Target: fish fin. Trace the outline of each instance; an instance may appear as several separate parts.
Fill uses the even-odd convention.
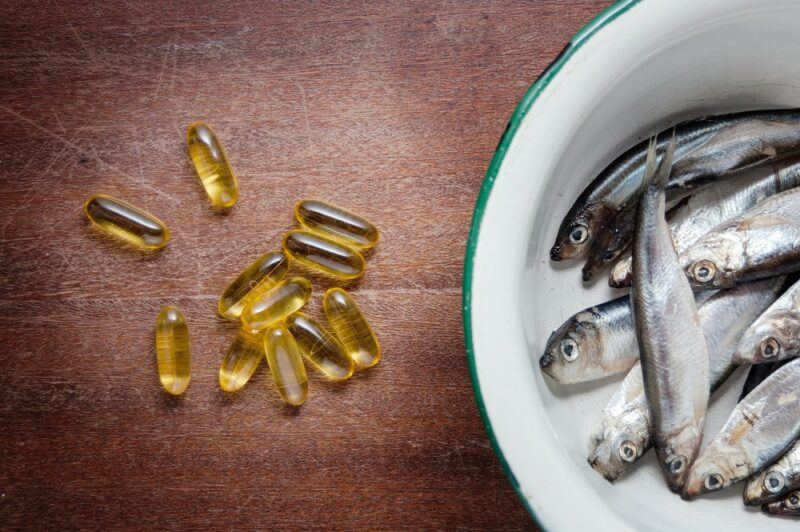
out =
[[[663,190],[667,187],[672,168],[676,143],[676,131],[673,126],[671,138],[667,147],[667,151],[663,159],[653,180],[654,185]]]

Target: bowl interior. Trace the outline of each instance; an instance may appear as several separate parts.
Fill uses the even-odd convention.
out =
[[[581,283],[579,262],[551,263],[548,254],[559,222],[579,193],[596,174],[629,146],[681,119],[723,112],[800,105],[800,4],[793,1],[705,0],[633,1],[575,45],[549,79],[533,89],[539,94],[499,150],[488,177],[494,179],[477,203],[474,250],[468,251],[465,299],[467,341],[473,361],[477,396],[521,495],[545,528],[637,529],[670,530],[680,527],[739,530],[770,526],[774,530],[795,530],[797,522],[767,516],[741,505],[741,484],[695,502],[683,502],[665,488],[652,452],[613,486],[605,481],[586,463],[589,435],[621,377],[584,385],[560,386],[544,379],[538,369],[538,358],[551,331],[576,311],[624,293],[608,288],[603,274],[592,286]],[[741,370],[713,399],[705,434],[712,438],[730,412],[740,388]]]

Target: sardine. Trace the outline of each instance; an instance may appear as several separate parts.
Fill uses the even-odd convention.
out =
[[[719,224],[749,209],[765,198],[800,185],[800,160],[793,158],[786,162],[764,166],[737,175],[699,190],[669,213],[669,224],[672,237],[676,250],[679,254],[705,234]],[[632,258],[627,250],[614,265],[609,278],[609,285],[618,288],[630,286]]]
[[[690,471],[683,495],[687,500],[701,494],[719,490],[759,472],[773,462],[795,442],[800,434],[800,359],[795,359],[778,369],[741,401],[737,405],[721,430],[703,450]]]
[[[637,364],[630,371],[605,408],[599,425],[592,437],[588,462],[609,481],[615,480],[643,455],[651,446],[651,420],[643,389],[642,372]],[[708,345],[711,388],[712,393],[723,383],[736,367],[731,358],[740,337],[751,321],[773,302],[779,296],[785,278],[776,278],[742,285],[733,289],[716,293],[698,307],[698,316]]]
[[[628,295],[585,309],[570,318],[551,334],[544,352],[539,361],[541,370],[550,377],[559,382],[571,384],[593,380],[625,371],[638,361],[639,358]]]
[[[800,441],[797,441],[775,462],[761,473],[748,480],[743,495],[745,504],[753,506],[776,500],[783,497],[791,491],[800,490]]]
[[[757,364],[797,357],[800,353],[800,281],[797,281],[750,326],[743,336],[740,344],[734,356],[734,362],[741,364]]]
[[[800,269],[800,189],[796,188],[769,197],[745,212],[717,226],[681,253],[679,259],[689,281],[695,289],[717,289],[728,288],[739,282],[745,282],[786,273]]]
[[[645,189],[641,196],[636,221],[633,254],[633,311],[646,397],[653,422],[653,443],[668,485],[674,491],[682,491],[687,473],[699,450],[710,388],[708,351],[706,341],[700,324],[693,294],[679,263],[665,218],[665,189],[675,148],[674,137],[656,173],[656,144],[652,140],[648,149],[645,177]]]
[[[681,197],[706,184],[758,165],[800,153],[800,113],[794,109],[786,111],[769,111],[731,115],[726,116],[740,118],[739,122],[722,127],[707,134],[698,136],[682,148],[673,167],[666,199],[671,200]],[[615,259],[627,248],[633,234],[633,216],[638,195],[627,195],[595,233],[583,271],[583,278],[588,281],[596,272]],[[641,175],[634,182],[641,182]]]
[[[767,514],[791,517],[800,517],[800,491],[795,491],[786,496],[783,500],[765,504],[762,507],[762,511]]]
[[[737,402],[742,400],[776,370],[787,362],[789,360],[780,362],[759,364],[751,366],[742,388]]]

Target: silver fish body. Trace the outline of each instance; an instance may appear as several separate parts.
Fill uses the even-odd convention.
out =
[[[551,334],[544,352],[539,361],[541,370],[556,381],[567,384],[590,381],[627,370],[639,360],[628,295],[617,299],[585,309],[571,317],[555,331]]]
[[[719,490],[759,472],[773,462],[795,442],[800,434],[800,360],[793,360],[774,372],[742,400],[737,405],[721,430],[703,450],[691,469],[683,496],[690,499],[704,493]]]
[[[800,185],[800,160],[793,158],[786,162],[769,165],[748,171],[696,191],[693,195],[670,212],[669,225],[675,248],[679,254],[709,231],[721,223],[749,209],[765,198]],[[632,258],[627,251],[612,267],[609,279],[609,285],[618,288],[630,286]]]
[[[682,252],[679,257],[680,263],[694,289],[718,289],[729,288],[735,284],[791,272],[800,268],[800,189],[795,188],[767,198],[747,211],[718,225]]]
[[[748,480],[744,492],[744,504],[752,506],[758,505],[785,497],[790,492],[800,489],[800,441],[797,441],[773,464],[757,475]]]
[[[794,491],[786,496],[783,500],[773,502],[762,505],[762,511],[768,514],[789,517],[800,517],[800,491]]]
[[[796,357],[800,354],[800,281],[797,281],[774,303],[760,316],[755,320],[742,337],[740,344],[734,356],[734,362],[741,364],[755,364],[778,361]]]
[[[615,480],[637,461],[651,446],[652,425],[644,392],[641,368],[637,364],[630,371],[610,400],[603,413],[598,428],[592,436],[588,462],[609,481]],[[709,368],[712,392],[723,383],[736,367],[730,359],[737,345],[739,337],[751,321],[776,299],[784,283],[783,277],[758,282],[745,284],[730,290],[718,292],[698,306],[698,316],[705,335],[709,353]]]
[[[709,359],[706,341],[700,324],[693,294],[678,260],[665,218],[664,187],[671,161],[671,145],[656,175],[642,193],[637,214],[633,253],[633,311],[646,397],[653,424],[653,443],[668,485],[674,491],[682,491],[687,473],[699,450],[709,394]],[[648,154],[647,175],[654,175],[655,148],[652,144]]]
[[[738,113],[714,116],[680,123],[675,128],[675,162],[669,184],[669,196],[677,196],[708,182],[758,164],[790,155],[800,149],[800,111],[793,109]],[[596,256],[594,242],[615,223],[620,226],[620,237],[608,251],[610,256],[597,258],[602,263],[612,259],[627,246],[632,234],[632,226],[614,221],[620,212],[633,213],[644,175],[648,141],[644,141],[634,146],[617,158],[590,183],[578,197],[562,221],[550,253],[553,261],[585,257],[591,249]],[[663,152],[669,139],[664,135],[659,143],[659,153]],[[605,251],[601,245],[597,248],[601,253]]]

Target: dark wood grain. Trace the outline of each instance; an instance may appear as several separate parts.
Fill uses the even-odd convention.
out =
[[[519,529],[533,527],[493,455],[474,403],[463,347],[460,307],[463,256],[472,208],[488,162],[517,100],[573,33],[605,5],[607,0],[452,2],[102,2],[0,2],[0,344],[3,350],[0,371],[0,527],[5,528],[423,528]],[[314,376],[309,400],[298,412],[282,407],[263,368],[239,395],[225,396],[215,383],[220,360],[236,329],[215,316],[216,295],[257,254],[276,248],[281,233],[293,225],[292,203],[306,196],[326,199],[368,216],[383,230],[383,242],[369,259],[367,275],[352,289],[384,344],[384,362],[344,384],[332,385]],[[118,246],[88,229],[80,204],[95,191],[117,195],[158,215],[170,225],[174,239],[162,252],[147,256]],[[241,199],[229,216],[211,212],[185,155],[184,128],[198,118],[214,125],[240,178]],[[175,303],[189,319],[193,351],[193,381],[184,397],[173,399],[158,390],[152,330],[160,306]]]

